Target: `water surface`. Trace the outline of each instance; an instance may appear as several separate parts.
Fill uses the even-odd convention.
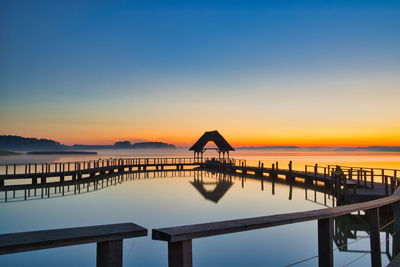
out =
[[[17,199],[6,203],[0,201],[1,233],[125,222],[133,222],[150,229],[164,227],[292,212],[324,208],[324,195],[317,192],[314,203],[314,192],[310,191],[306,194],[303,188],[294,187],[289,201],[289,185],[247,179],[243,180],[239,177],[222,176],[208,172],[185,172],[161,173],[149,174],[149,178],[126,175],[123,182],[95,191],[82,190],[80,194],[63,196],[53,195],[48,199],[23,200],[22,196],[17,195]],[[226,235],[197,239],[193,241],[193,266],[283,266],[317,254],[317,222],[314,221]],[[0,266],[95,266],[95,244],[83,245],[0,256]],[[279,161],[282,167],[291,159],[298,168],[307,163],[358,165],[369,167],[379,166],[396,168],[400,167],[400,158],[396,155],[330,155],[294,154],[270,153],[248,155],[239,150],[237,155],[248,158],[249,163],[256,163],[261,159],[265,164]],[[167,266],[167,242],[151,240],[151,236],[124,240],[124,266]],[[47,155],[24,155],[2,158],[2,163],[15,162],[69,161],[113,157],[142,156],[186,156],[190,154],[182,150],[167,151],[135,152],[123,151],[103,151],[98,155],[61,156]],[[340,266],[362,255],[362,252],[341,252],[335,250],[335,265]],[[369,251],[369,239],[365,238],[349,246],[351,250]],[[368,254],[350,266],[370,266],[370,256]],[[296,266],[313,266],[317,264],[316,258]],[[195,176],[203,175],[203,185],[195,184]],[[223,193],[213,194],[218,185]],[[383,255],[383,264],[388,263],[387,257]],[[216,183],[220,179],[226,181],[223,185]],[[332,198],[325,203],[330,207]],[[381,240],[386,239],[382,233]]]

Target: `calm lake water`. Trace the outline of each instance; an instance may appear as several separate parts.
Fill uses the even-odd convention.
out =
[[[314,202],[314,192],[308,191],[307,198],[304,189],[293,187],[292,200],[289,200],[289,186],[265,181],[262,186],[260,181],[233,177],[231,184],[224,184],[223,194],[213,194],[219,175],[208,172],[199,173],[207,184],[202,185],[209,194],[202,194],[193,184],[195,172],[187,171],[157,175],[149,174],[149,178],[138,177],[88,193],[84,190],[78,195],[52,196],[48,199],[38,199],[25,201],[21,198],[4,204],[4,195],[0,193],[0,232],[4,233],[57,228],[94,225],[125,222],[133,222],[148,228],[150,236],[124,240],[124,266],[167,266],[167,242],[151,240],[151,229],[172,226],[267,215],[324,208],[324,197],[323,193],[317,193],[317,202]],[[317,222],[316,221],[193,240],[193,256],[194,266],[284,266],[317,254]],[[340,164],[354,166],[400,168],[400,156],[395,154],[381,154],[318,152],[262,151],[239,150],[231,155],[236,158],[248,159],[248,164],[262,160],[267,165],[279,160],[280,167],[286,167],[288,162],[292,160],[295,168],[303,169],[304,164]],[[95,266],[96,244],[75,246],[0,256],[0,266]],[[99,151],[99,155],[65,156],[55,156],[23,155],[0,158],[0,163],[29,162],[56,162],[115,157],[162,157],[193,156],[183,148],[174,150],[115,150]],[[341,266],[362,255],[362,252],[340,252],[335,249],[334,256],[335,265]],[[349,246],[349,250],[362,251],[369,251],[369,239],[365,238]],[[349,266],[370,266],[370,256],[367,255]],[[317,266],[317,259],[314,259],[295,266]],[[384,254],[382,258],[384,266],[389,261]],[[359,236],[366,236],[366,232],[358,232]],[[207,152],[206,156],[215,156],[212,152]],[[381,241],[385,240],[385,235],[381,234]],[[271,194],[273,185],[275,194]],[[329,199],[327,206],[332,205]],[[382,244],[382,252],[386,249]]]

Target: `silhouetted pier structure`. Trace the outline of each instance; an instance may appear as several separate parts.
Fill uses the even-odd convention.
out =
[[[303,170],[294,170],[291,161],[287,168],[280,168],[278,162],[272,163],[270,168],[260,161],[257,166],[248,166],[246,161],[223,157],[209,159],[203,158],[204,148],[208,141],[215,141],[219,152],[223,151],[216,140],[208,134],[194,145],[195,158],[126,158],[68,163],[24,164],[3,165],[0,169],[0,191],[5,191],[5,200],[7,200],[7,190],[25,190],[37,186],[63,185],[67,183],[78,184],[83,181],[94,181],[98,184],[99,179],[137,172],[152,172],[173,170],[178,171],[200,168],[228,174],[232,177],[242,177],[242,187],[245,176],[260,180],[262,188],[264,179],[274,182],[283,182],[292,184],[301,184],[307,189],[317,190],[336,198],[340,206],[308,211],[199,224],[156,229],[152,229],[152,239],[168,242],[168,262],[170,267],[192,267],[192,240],[198,238],[245,231],[316,220],[318,224],[318,255],[312,258],[318,258],[319,266],[333,266],[334,219],[340,216],[363,212],[368,225],[361,228],[369,232],[371,259],[371,266],[381,266],[380,231],[390,225],[391,230],[387,232],[393,243],[391,258],[397,259],[400,252],[400,177],[400,170],[341,166],[306,165]],[[218,190],[206,191],[200,176],[191,183],[205,198],[216,202],[229,189],[231,180],[224,180]],[[6,247],[8,240],[13,240],[15,246],[24,246],[25,239],[32,239],[34,243],[40,243],[43,238],[47,240],[47,233],[51,236],[50,232],[44,230],[42,238],[33,233],[11,234],[0,235]],[[111,254],[111,258],[117,261],[117,267],[121,264],[120,258],[121,242],[110,245],[104,244],[104,250]],[[382,226],[380,213],[384,210],[390,210],[393,220]],[[49,241],[52,247],[60,246],[60,239]],[[23,239],[14,240],[14,235],[24,235]],[[347,239],[340,244],[341,249],[348,243]],[[343,241],[335,236],[336,241]]]
[[[189,166],[191,168],[201,166],[202,162],[192,158],[120,158],[118,159],[103,159],[86,161],[70,162],[40,163],[16,164],[0,166],[0,191],[5,191],[5,200],[7,200],[7,192],[12,191],[14,195],[16,190],[24,190],[26,195],[26,190],[37,188],[56,187],[64,188],[64,186],[77,186],[81,184],[90,183],[106,177],[113,177],[119,174],[130,172],[136,172],[170,170],[183,170]]]
[[[211,159],[205,158],[121,158],[117,159],[107,159],[73,162],[16,164],[0,166],[0,191],[4,192],[6,202],[10,191],[15,195],[15,191],[23,190],[28,197],[31,193],[29,189],[58,187],[63,191],[65,186],[76,186],[87,183],[94,183],[99,180],[125,173],[168,170],[192,170],[199,167],[235,174],[241,174],[259,179],[284,180],[291,183],[303,184],[307,187],[314,185],[330,190],[340,203],[352,203],[371,200],[392,194],[399,183],[400,170],[361,168],[341,166],[332,166],[306,165],[303,171],[293,169],[291,161],[287,168],[279,168],[279,162],[272,163],[270,168],[265,167],[263,162],[259,162],[257,166],[248,166],[246,160],[215,158]]]

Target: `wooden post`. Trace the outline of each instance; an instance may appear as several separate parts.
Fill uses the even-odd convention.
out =
[[[395,219],[393,227],[393,231],[396,233],[398,233],[391,237],[393,237],[393,249],[392,256],[394,257],[400,253],[400,218],[400,202],[396,202],[392,204],[393,214],[394,219]]]
[[[373,209],[367,211],[367,212],[369,220],[370,238],[371,261],[371,266],[374,267],[382,267],[381,258],[380,236],[379,225],[379,208],[375,208]]]
[[[275,164],[272,164],[272,178],[275,179],[276,178],[275,175]]]
[[[374,188],[374,172],[372,168],[371,170],[371,186],[373,190]]]
[[[168,245],[168,266],[171,267],[192,267],[192,240],[183,240],[185,241],[173,242],[169,242]]]
[[[315,164],[314,171],[314,178],[313,185],[314,183],[316,187],[317,184],[317,176],[318,168],[318,164]]]
[[[333,267],[333,241],[332,243],[333,237],[333,221],[332,217],[327,219],[322,219],[318,220],[318,251],[319,263],[319,267]]]
[[[385,190],[385,194],[387,197],[389,193],[387,192],[389,191],[388,188],[388,177],[386,176],[384,176],[384,180]]]
[[[122,267],[122,250],[123,244],[122,240],[115,240],[117,241],[112,241],[98,242],[97,245],[97,255],[96,266],[99,267]]]

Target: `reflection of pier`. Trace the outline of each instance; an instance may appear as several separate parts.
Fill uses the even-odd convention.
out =
[[[194,175],[194,170],[165,170],[161,171],[157,170],[148,170],[146,171],[137,171],[109,174],[98,175],[94,177],[90,177],[77,181],[70,180],[70,181],[59,182],[59,181],[43,184],[17,185],[7,187],[7,190],[4,195],[4,201],[6,202],[10,200],[16,201],[23,200],[29,200],[67,196],[92,192],[96,191],[128,181],[144,179],[164,178],[175,177],[185,177]]]
[[[369,250],[365,251],[361,250],[351,249],[350,245],[356,242],[365,238],[369,238],[369,234],[370,228],[368,222],[369,220],[367,215],[358,213],[359,214],[349,214],[341,216],[335,218],[333,239],[339,251],[361,253],[369,253]],[[379,221],[380,219],[380,226],[379,233],[385,233],[385,251],[380,252],[383,254],[386,254],[389,260],[391,260],[393,256],[394,252],[394,248],[392,245],[392,252],[390,246],[390,239],[392,239],[395,234],[394,228],[392,223],[393,221],[393,214],[387,214],[384,216],[381,211]],[[389,208],[385,210],[391,213]],[[364,235],[359,235],[361,231]]]
[[[224,173],[218,173],[217,178],[212,181],[206,181],[208,182],[203,181],[203,170],[194,172],[194,178],[193,182],[190,182],[200,193],[204,198],[213,202],[217,203],[231,187],[233,184],[231,175]],[[207,190],[208,186],[213,186],[212,190]]]
[[[375,199],[392,194],[400,182],[398,175],[400,170],[370,169],[341,167],[338,172],[331,166],[321,166],[315,165],[311,171],[306,167],[304,171],[294,170],[291,161],[287,169],[278,168],[278,162],[272,164],[270,168],[264,166],[263,162],[259,162],[258,166],[247,166],[246,160],[222,159],[176,158],[122,158],[114,159],[77,162],[44,163],[40,164],[16,164],[0,166],[0,191],[4,191],[6,200],[8,191],[26,191],[36,186],[41,187],[52,187],[62,185],[74,185],[84,182],[92,182],[105,175],[115,176],[117,174],[136,171],[191,170],[198,167],[245,176],[252,176],[273,181],[283,180],[290,184],[303,184],[306,188],[319,187],[334,195],[342,203],[353,203]]]

